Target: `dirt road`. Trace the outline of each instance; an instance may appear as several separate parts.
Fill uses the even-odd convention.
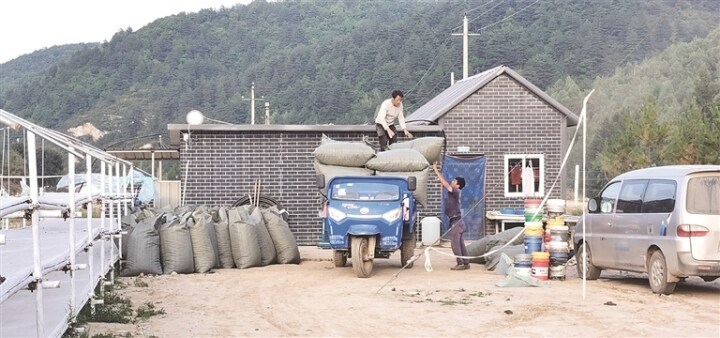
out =
[[[377,260],[373,277],[365,279],[357,278],[350,267],[335,268],[331,261],[331,251],[301,246],[303,261],[300,265],[273,265],[261,268],[217,270],[209,274],[173,275],[139,278],[149,286],[137,286],[136,278],[121,278],[126,286],[120,292],[131,299],[135,307],[150,302],[166,313],[135,324],[90,324],[90,336],[100,333],[149,337],[320,336],[503,336],[617,336],[720,337],[720,279],[708,284],[698,278],[688,278],[671,296],[657,296],[650,291],[647,280],[642,275],[605,271],[600,280],[587,282],[586,296],[583,300],[582,282],[576,275],[574,267],[568,269],[568,278],[564,281],[549,281],[546,287],[501,288],[494,285],[504,277],[475,264],[468,271],[449,271],[455,260],[435,253],[431,254],[432,272],[424,270],[424,256],[412,269],[406,270],[380,292],[375,292],[399,271],[399,257],[394,256],[389,260]]]

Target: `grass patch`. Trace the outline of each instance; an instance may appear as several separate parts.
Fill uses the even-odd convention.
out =
[[[132,320],[133,309],[132,311],[132,303],[129,298],[124,298],[117,294],[113,289],[104,293],[104,304],[95,305],[95,311],[93,315],[90,305],[87,305],[82,309],[78,315],[78,323],[94,322],[117,323],[130,323]]]
[[[155,305],[151,302],[146,302],[144,305],[140,306],[137,310],[137,318],[141,319],[146,320],[153,316],[165,314],[164,308],[156,309]]]

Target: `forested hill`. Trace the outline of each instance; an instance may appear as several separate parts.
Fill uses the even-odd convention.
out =
[[[450,71],[462,75],[462,37],[450,35],[461,31],[463,13],[467,13],[472,32],[480,34],[470,38],[470,75],[500,65],[508,65],[543,89],[568,76],[581,87],[588,87],[596,77],[612,73],[619,66],[649,58],[672,44],[706,36],[718,23],[720,1],[634,1],[488,0],[484,1],[316,1],[258,2],[222,9],[180,14],[160,19],[136,31],[123,30],[99,46],[84,48],[65,61],[49,66],[39,62],[32,71],[15,69],[9,62],[0,66],[0,107],[39,124],[61,130],[89,122],[110,133],[100,141],[101,145],[134,136],[164,132],[168,123],[183,123],[185,113],[197,108],[212,118],[234,123],[248,123],[250,87],[254,81],[257,96],[264,96],[271,104],[274,124],[304,124],[323,123],[350,124],[370,122],[377,105],[395,88],[406,92],[406,109],[409,113],[450,85]],[[11,82],[4,75],[14,74]]]

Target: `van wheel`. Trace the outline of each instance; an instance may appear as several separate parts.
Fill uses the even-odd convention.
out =
[[[582,243],[577,250],[576,256],[578,277],[583,278],[583,270],[586,274],[586,280],[594,280],[598,279],[601,273],[601,269],[596,267],[592,263],[592,259],[591,252],[587,243]],[[587,259],[583,260],[583,252],[586,252],[586,258]]]
[[[333,258],[334,266],[337,267],[343,267],[346,265],[347,261],[347,251],[335,250],[333,252]]]
[[[648,274],[650,287],[654,293],[668,295],[674,292],[677,283],[668,283],[668,274],[666,261],[663,254],[659,249],[652,254],[648,265],[649,269]]]

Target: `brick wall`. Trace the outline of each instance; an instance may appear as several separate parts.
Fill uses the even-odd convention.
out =
[[[362,141],[364,136],[377,147],[377,138],[374,132],[374,127],[338,128],[347,130],[331,132],[328,126],[322,131],[304,130],[292,131],[279,127],[275,129],[267,128],[256,131],[247,130],[237,131],[191,131],[191,141],[187,149],[182,146],[180,158],[184,185],[186,184],[185,205],[229,206],[242,197],[252,194],[256,179],[261,179],[261,194],[277,200],[289,213],[288,223],[295,235],[299,245],[314,245],[318,243],[322,234],[321,221],[318,217],[321,200],[321,196],[315,186],[315,175],[312,152],[319,145],[323,134],[340,141]],[[420,132],[415,132],[416,137],[440,135],[436,132]],[[434,209],[439,210],[439,204],[435,203]],[[439,196],[434,199],[439,202]],[[439,129],[435,127],[427,130]]]
[[[290,213],[289,223],[299,245],[317,245],[322,232],[319,216],[321,198],[314,185],[313,150],[319,145],[323,134],[336,140],[349,141],[360,141],[365,138],[377,147],[377,138],[373,126],[238,126],[206,125],[190,127],[190,141],[186,149],[179,136],[188,130],[188,125],[169,125],[171,140],[175,139],[175,144],[182,144],[180,160],[185,188],[185,204],[216,206],[229,206],[242,197],[252,193],[256,178],[261,180],[261,194],[274,198]],[[486,211],[507,207],[523,207],[521,198],[505,198],[503,192],[504,154],[545,154],[545,192],[558,174],[564,144],[566,119],[563,114],[555,110],[510,77],[503,75],[494,80],[447,113],[439,122],[445,132],[448,153],[456,150],[458,146],[469,146],[472,152],[483,153],[487,157],[486,180]],[[420,217],[440,215],[440,187],[436,180],[430,178],[428,188],[429,206],[420,212]],[[441,128],[436,126],[412,127],[415,137],[442,136]],[[556,199],[564,195],[560,181],[551,196]],[[492,233],[495,228],[485,227],[487,233]]]

